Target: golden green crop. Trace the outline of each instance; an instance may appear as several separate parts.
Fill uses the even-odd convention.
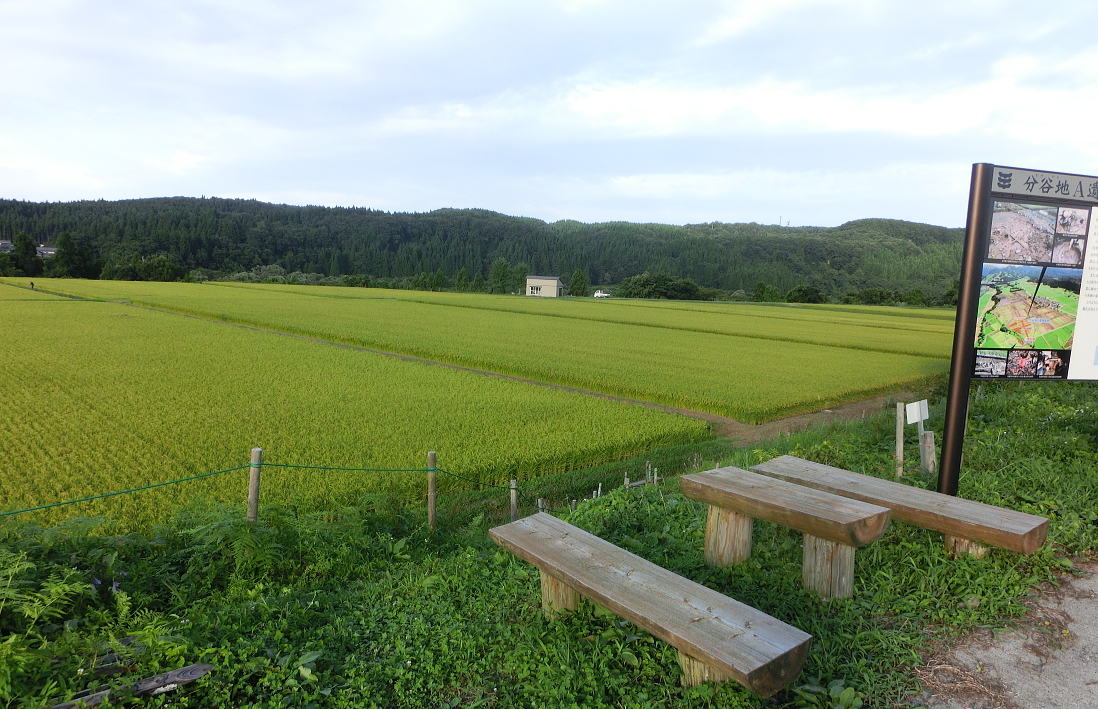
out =
[[[758,422],[835,405],[903,385],[946,370],[950,323],[936,317],[902,316],[892,312],[881,315],[845,311],[741,305],[722,312],[718,304],[695,305],[583,301],[325,287],[80,281],[52,281],[41,286],[88,297],[125,299],[138,304],[404,354]]]
[[[13,301],[9,295],[30,293],[0,284],[4,304],[0,311],[0,357],[8,374],[0,380],[0,510],[12,510],[174,479],[245,464],[252,446],[263,447],[266,462],[365,468],[425,468],[427,450],[438,450],[439,466],[474,479],[498,483],[630,456],[652,447],[705,439],[711,435],[704,422],[659,411],[552,389],[115,303],[63,299]],[[393,474],[269,468],[263,470],[263,500],[334,504],[365,493],[394,490],[404,496],[422,493],[425,473]],[[248,471],[243,471],[39,513],[48,522],[76,514],[103,514],[135,524],[161,520],[182,501],[202,497],[243,503]],[[440,475],[442,489],[465,483]]]

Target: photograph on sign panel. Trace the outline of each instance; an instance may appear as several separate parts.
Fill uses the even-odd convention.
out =
[[[1057,378],[1061,379],[1066,378],[1068,367],[1069,351],[1048,350],[1039,352],[1039,358],[1037,362],[1036,376],[1040,378]]]
[[[1086,239],[1077,236],[1065,235],[1057,235],[1054,242],[1052,263],[1056,265],[1073,266],[1082,267],[1084,258],[1086,243]]]
[[[991,234],[987,256],[988,260],[1005,261],[1021,263],[1047,263],[1051,261],[1054,234],[1057,222],[1057,207],[1002,201],[994,201]]]
[[[1090,210],[1085,208],[1079,208],[1059,207],[1056,226],[1056,234],[1060,234],[1081,236],[1086,234],[1086,232]]]
[[[1009,350],[1007,360],[1007,375],[1011,377],[1032,377],[1036,375],[1038,356],[1038,352],[1031,350]]]
[[[984,264],[981,285],[975,343],[976,349],[997,348],[1051,349],[1064,350],[1071,349],[1081,286],[1081,269],[1076,269]]]
[[[1003,377],[1006,373],[1007,350],[977,350],[976,363],[974,372],[974,376],[981,377]]]

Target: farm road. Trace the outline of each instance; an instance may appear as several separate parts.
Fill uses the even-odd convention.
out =
[[[819,424],[850,421],[877,412],[898,399],[910,398],[909,392],[899,392],[845,404],[834,408],[785,418],[757,425],[742,422],[729,417],[602,393],[595,391],[516,376],[429,359],[314,337],[194,315],[161,308],[124,303],[133,307],[226,325],[274,335],[305,340],[337,347],[383,355],[408,361],[440,366],[462,371],[647,407],[711,422],[715,436],[733,439],[734,445],[746,446],[779,434],[796,432]]]

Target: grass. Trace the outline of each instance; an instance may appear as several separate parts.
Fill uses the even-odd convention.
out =
[[[801,628],[815,637],[804,675],[768,704],[731,683],[682,689],[674,649],[591,605],[552,623],[541,618],[536,572],[488,543],[484,533],[506,510],[499,490],[455,492],[443,497],[441,527],[433,536],[425,529],[422,505],[403,506],[393,496],[373,495],[323,513],[304,514],[290,506],[266,506],[255,529],[242,521],[242,505],[222,509],[196,505],[150,535],[109,536],[96,533],[95,522],[75,520],[55,529],[0,527],[0,587],[13,589],[0,613],[0,697],[7,691],[11,706],[40,706],[109,680],[89,673],[94,657],[126,634],[139,637],[135,649],[122,651],[136,678],[201,660],[217,665],[216,673],[180,694],[149,700],[147,706],[292,707],[693,707],[836,706],[817,691],[835,682],[870,706],[891,706],[916,690],[912,669],[937,646],[977,627],[1006,628],[1025,612],[1020,600],[1038,583],[1073,571],[1072,557],[1093,555],[1098,539],[1098,410],[1094,383],[984,382],[974,390],[960,490],[962,496],[1050,517],[1050,541],[1031,557],[993,549],[985,558],[948,559],[939,534],[896,522],[883,539],[858,552],[854,598],[823,604],[800,588],[800,534],[759,522],[752,559],[732,569],[710,569],[701,560],[704,508],[678,494],[676,481],[625,491],[608,487],[628,472],[637,477],[648,460],[665,475],[729,464],[743,467],[786,452],[884,478],[891,474],[892,414],[764,441],[754,450],[733,449],[720,440],[670,447],[611,464],[547,476],[524,484],[527,497],[581,498],[603,481],[605,496],[555,513],[629,550]],[[54,597],[54,616],[34,620],[29,614],[35,598]],[[932,486],[910,468],[903,482]],[[941,422],[942,401],[934,400],[930,423]],[[908,432],[908,459],[915,459],[915,433]]]
[[[64,280],[45,282],[39,287],[95,298],[123,298],[138,304],[404,354],[756,422],[816,410],[908,386],[946,371],[950,325],[940,318],[841,314],[806,308],[748,306],[699,308],[695,306],[539,299],[460,294],[311,287],[137,283]]]
[[[711,438],[708,425],[703,421],[587,396],[117,304],[74,300],[50,296],[51,300],[28,300],[0,309],[0,357],[10,372],[0,382],[0,511],[21,509],[245,465],[251,447],[263,447],[267,462],[357,468],[425,469],[427,450],[439,451],[439,466],[472,479],[498,483],[627,457],[648,448]],[[268,468],[263,473],[264,499],[307,499],[316,507],[349,502],[368,491],[394,491],[411,499],[424,493],[426,474]],[[37,513],[45,523],[76,515],[107,515],[131,529],[168,519],[180,498],[203,497],[229,502],[245,498],[247,471],[237,471],[184,484]],[[468,485],[455,477],[439,476],[445,490]],[[0,286],[3,294],[29,292]]]

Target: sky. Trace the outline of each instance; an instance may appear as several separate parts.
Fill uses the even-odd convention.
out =
[[[214,196],[407,212],[469,207],[549,220],[699,223],[712,221],[825,226],[876,216],[963,227],[972,162],[1098,175],[1098,41],[1098,3],[1088,0],[1034,2],[850,0],[743,0],[726,2],[540,1],[168,2],[0,0],[0,198],[39,201]]]

